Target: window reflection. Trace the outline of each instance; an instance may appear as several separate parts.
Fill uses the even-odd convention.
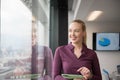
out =
[[[34,80],[52,80],[52,63],[53,57],[51,49],[48,47],[46,47],[50,44],[48,44],[49,42],[49,38],[48,40],[49,34],[48,35],[49,31],[48,20],[49,19],[46,13],[46,12],[48,8],[47,9],[43,7],[47,7],[46,6],[42,4],[44,4],[44,0],[42,0],[36,1],[38,0],[32,2],[33,5],[32,6],[33,17],[32,26],[32,60],[31,58],[32,62],[32,71],[31,69],[32,74],[37,74],[41,76],[42,77],[38,77],[38,78]]]
[[[40,78],[46,80],[50,80],[51,76],[52,61],[53,57],[52,58],[52,53],[51,49],[46,46],[49,46],[49,1],[47,0],[5,0],[1,0],[1,35],[0,33],[1,38],[0,47],[1,47],[0,52],[0,79],[17,79],[21,78],[21,79],[25,78],[25,80],[30,80],[31,78],[31,73],[35,73],[31,70],[35,67],[36,67],[37,73],[36,71],[35,74],[39,74],[45,76],[45,75],[48,77]],[[35,65],[33,63],[35,59],[36,61]],[[38,47],[33,47],[36,46]]]

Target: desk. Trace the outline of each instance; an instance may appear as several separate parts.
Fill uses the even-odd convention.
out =
[[[113,80],[120,80],[120,74],[116,71],[114,72],[113,73]]]

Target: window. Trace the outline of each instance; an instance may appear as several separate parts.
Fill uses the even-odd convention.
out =
[[[1,0],[1,29],[0,34],[1,38],[0,45],[1,49],[0,50],[0,79],[9,79],[22,78],[25,76],[18,76],[21,74],[30,74],[31,72],[31,68],[32,42],[33,42],[32,35],[30,35],[35,33],[37,37],[37,41],[39,45],[43,45],[49,46],[49,1],[47,0],[9,0]],[[34,23],[33,19],[34,17],[35,21]],[[35,30],[37,31],[34,31]]]

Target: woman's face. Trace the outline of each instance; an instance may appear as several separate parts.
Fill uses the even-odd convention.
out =
[[[82,39],[84,35],[84,31],[82,29],[82,25],[80,23],[74,22],[70,24],[69,29],[68,35],[71,42],[74,43],[80,43],[81,42],[82,44],[82,40],[84,39]]]

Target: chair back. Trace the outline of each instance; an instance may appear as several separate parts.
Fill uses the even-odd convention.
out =
[[[103,76],[104,74],[105,80],[110,80],[109,73],[106,69],[103,69],[102,72]]]

